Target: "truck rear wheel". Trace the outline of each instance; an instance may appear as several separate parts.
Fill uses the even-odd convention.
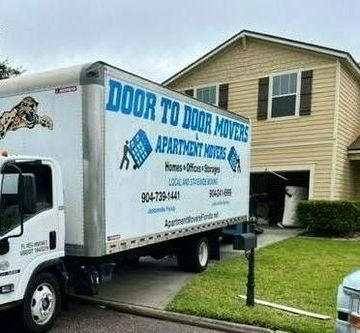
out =
[[[206,269],[208,264],[209,258],[209,242],[207,237],[202,237],[198,238],[189,239],[184,242],[182,247],[178,249],[177,254],[177,259],[178,265],[182,270],[187,271],[196,272],[200,272]]]
[[[57,315],[59,312],[61,304],[61,294],[59,284],[56,279],[52,274],[45,272],[38,274],[30,283],[25,294],[22,309],[23,325],[25,330],[28,332],[41,333],[49,331],[53,325]]]

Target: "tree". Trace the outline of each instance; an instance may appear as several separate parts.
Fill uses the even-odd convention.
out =
[[[6,79],[11,77],[15,77],[21,75],[25,70],[21,67],[13,67],[10,63],[8,59],[6,59],[2,61],[0,59],[0,80],[2,79]]]

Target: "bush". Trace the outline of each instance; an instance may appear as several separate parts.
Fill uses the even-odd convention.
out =
[[[304,201],[300,202],[297,208],[297,216],[299,224],[304,227],[312,234],[319,236],[347,236],[352,235],[355,231],[360,231],[360,201],[326,201],[312,200],[310,201]]]

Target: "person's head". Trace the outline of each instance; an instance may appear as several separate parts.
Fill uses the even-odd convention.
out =
[[[126,143],[127,146],[129,143],[129,141],[127,139],[125,143]]]

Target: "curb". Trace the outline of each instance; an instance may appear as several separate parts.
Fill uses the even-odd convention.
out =
[[[118,311],[135,315],[157,319],[185,324],[198,327],[232,333],[281,333],[281,331],[274,331],[269,329],[248,325],[240,324],[202,317],[167,311],[161,309],[145,306],[143,306],[126,303],[109,300],[97,297],[92,297],[75,295],[71,295],[70,297],[77,300],[84,301],[88,303],[103,306]]]

